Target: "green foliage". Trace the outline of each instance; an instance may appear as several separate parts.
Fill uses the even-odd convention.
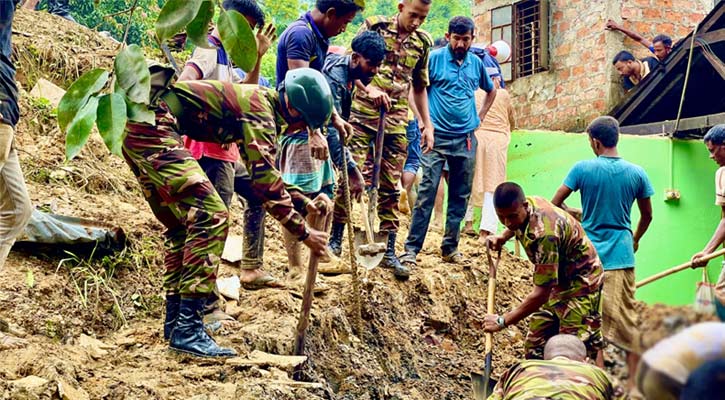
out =
[[[464,16],[471,17],[471,10],[473,4],[471,0],[458,0],[442,1],[438,0],[432,2],[430,11],[424,23],[420,28],[426,31],[432,36],[434,40],[444,36],[448,29],[448,23],[451,18],[455,16]],[[349,47],[352,40],[359,30],[365,18],[372,16],[380,15],[390,17],[398,13],[398,0],[366,0],[366,6],[362,14],[356,17],[344,33],[333,38],[333,43],[340,46]]]
[[[237,11],[232,10],[220,13],[217,25],[224,48],[236,66],[247,72],[252,70],[257,60],[257,49],[255,35],[245,17]]]
[[[66,155],[67,159],[71,159],[78,155],[90,136],[91,131],[96,119],[96,115],[99,101],[98,97],[92,96],[80,110],[67,128],[66,143]]]
[[[164,41],[182,30],[190,23],[194,20],[198,13],[202,4],[202,0],[168,0],[165,4],[160,13],[155,25],[156,30],[156,34],[160,42]]]
[[[75,119],[77,114],[88,101],[91,96],[102,90],[108,81],[109,77],[109,73],[102,69],[94,69],[84,74],[71,85],[60,101],[58,108],[58,122],[62,131],[65,131],[69,124]]]
[[[74,17],[80,24],[99,31],[108,31],[115,39],[120,41],[123,37],[126,24],[128,20],[128,13],[121,13],[122,11],[130,9],[135,0],[102,0],[93,2],[89,0],[70,0],[69,4]],[[154,43],[153,38],[147,33],[153,30],[156,19],[165,0],[139,0],[129,28],[127,43],[149,46]]]
[[[215,7],[211,0],[204,0],[200,7],[199,12],[193,20],[189,24],[186,30],[188,39],[197,46],[205,48],[211,48],[207,39],[208,29],[209,25],[215,14]]]
[[[121,145],[127,118],[127,113],[126,104],[123,96],[118,93],[111,93],[102,96],[99,101],[97,116],[97,125],[99,132],[103,138],[104,142],[113,154],[121,156]]]
[[[150,100],[150,73],[142,49],[136,45],[130,45],[118,54],[114,61],[114,71],[116,74],[116,87],[122,89],[131,102],[143,104],[148,104]]]

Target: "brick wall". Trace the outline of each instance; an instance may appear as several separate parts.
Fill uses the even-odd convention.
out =
[[[519,127],[531,129],[539,128],[555,130],[580,131],[595,117],[608,112],[622,97],[621,81],[610,61],[619,50],[626,49],[632,51],[641,58],[650,54],[648,50],[619,33],[604,31],[607,18],[624,23],[625,27],[634,29],[650,39],[659,33],[669,34],[676,41],[688,34],[713,6],[711,0],[549,0],[549,41],[550,63],[548,71],[517,79],[507,86],[512,95]],[[475,0],[473,12],[478,31],[478,41],[490,43],[491,9],[510,4],[511,0]]]

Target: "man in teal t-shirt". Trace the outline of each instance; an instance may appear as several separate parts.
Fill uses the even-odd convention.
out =
[[[597,158],[578,162],[571,170],[551,202],[575,215],[579,211],[566,207],[563,202],[574,191],[581,191],[582,215],[582,225],[596,249],[604,268],[603,302],[603,335],[610,341],[626,351],[630,379],[627,387],[633,388],[633,379],[639,359],[638,349],[639,337],[636,327],[636,313],[634,307],[635,277],[634,273],[635,259],[634,254],[638,247],[639,241],[646,231],[652,219],[651,196],[655,193],[647,175],[642,168],[619,157],[617,149],[619,134],[619,125],[617,120],[607,115],[596,119],[588,126],[587,131],[591,147]],[[630,212],[635,199],[641,215],[636,231],[632,234]]]

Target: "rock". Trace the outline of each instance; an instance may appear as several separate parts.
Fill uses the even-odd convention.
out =
[[[226,305],[225,310],[226,314],[227,314],[236,319],[244,311],[243,307],[240,306],[237,301],[229,301]]]
[[[236,275],[224,278],[217,279],[216,284],[220,294],[227,298],[235,300],[239,300],[241,285],[239,277]]]
[[[91,396],[81,388],[75,388],[62,379],[57,379],[58,394],[62,400],[89,400]]]
[[[10,390],[10,398],[15,399],[29,399],[50,398],[51,394],[49,391],[49,385],[50,381],[40,377],[31,375],[21,379],[15,380],[9,382]]]
[[[97,339],[91,337],[84,334],[81,334],[78,345],[82,348],[86,350],[90,356],[94,359],[98,359],[103,357],[107,355],[109,350],[115,349],[117,346],[109,345]]]
[[[30,92],[30,95],[36,98],[44,98],[48,100],[53,107],[57,108],[61,99],[65,95],[66,91],[53,83],[45,79],[40,78],[36,84]]]
[[[231,358],[226,360],[226,363],[233,366],[249,366],[272,367],[283,369],[293,368],[303,363],[307,360],[307,356],[288,356],[272,354],[256,350],[249,355],[247,359],[239,357]]]
[[[232,263],[236,263],[242,260],[242,255],[243,237],[239,235],[228,235],[227,237],[222,255],[222,260]]]

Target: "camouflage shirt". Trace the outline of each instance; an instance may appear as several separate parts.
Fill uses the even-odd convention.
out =
[[[515,232],[517,239],[525,249],[528,257],[535,266],[533,277],[534,284],[538,286],[551,287],[550,301],[562,300],[594,293],[600,289],[603,277],[603,272],[600,260],[592,243],[587,237],[581,224],[566,212],[541,197],[527,197],[529,218],[524,228]]]
[[[502,376],[489,400],[607,400],[616,398],[614,388],[609,378],[605,372],[596,366],[563,358],[555,358],[551,360],[524,360],[513,365]]]
[[[217,81],[184,81],[175,83],[172,89],[183,108],[181,112],[175,111],[168,98],[166,100],[177,119],[180,132],[194,139],[222,143],[236,142],[239,146],[241,158],[244,162],[253,182],[254,196],[264,200],[264,208],[287,229],[296,236],[302,236],[305,231],[305,220],[293,207],[293,199],[305,205],[310,201],[294,186],[285,186],[280,173],[275,167],[275,149],[276,137],[287,128],[277,91],[255,85],[243,85]]]
[[[391,17],[375,16],[367,18],[361,28],[360,32],[367,30],[378,32],[384,39],[386,43],[386,55],[380,67],[379,73],[373,78],[371,85],[381,89],[389,95],[393,104],[391,114],[395,111],[404,110],[403,114],[407,117],[408,107],[408,95],[411,85],[429,87],[428,60],[433,41],[428,33],[419,29],[412,33],[398,46],[397,14]],[[357,91],[352,105],[353,113],[357,112],[367,115],[378,115],[378,110],[364,91]],[[403,120],[402,124],[407,124],[407,120]]]

